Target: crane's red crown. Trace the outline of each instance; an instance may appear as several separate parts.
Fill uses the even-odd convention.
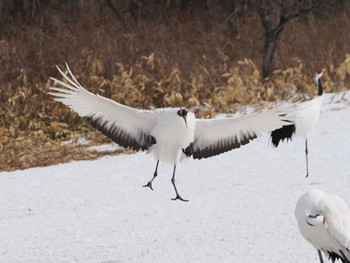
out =
[[[322,72],[326,69],[324,68],[320,68],[317,70],[317,74],[319,74],[324,73]]]
[[[187,114],[187,109],[185,107],[181,107],[178,112],[177,112],[179,116],[186,116]]]

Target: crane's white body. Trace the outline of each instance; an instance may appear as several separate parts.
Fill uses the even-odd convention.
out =
[[[308,138],[309,134],[313,129],[318,121],[323,100],[324,95],[323,94],[319,96],[317,96],[311,100],[307,101],[301,102],[297,105],[295,111],[294,110],[292,114],[289,115],[294,115],[295,133],[296,136],[301,136],[305,138],[306,139]]]
[[[298,201],[295,210],[295,216],[297,220],[300,231],[303,237],[317,249],[322,251],[327,255],[330,253],[335,253],[341,257],[340,249],[350,261],[350,210],[341,198],[336,195],[323,192],[319,190],[311,190],[302,196]]]
[[[184,108],[162,108],[154,110],[140,110],[126,106],[101,96],[93,94],[79,84],[67,65],[68,75],[59,69],[66,82],[51,78],[57,83],[64,87],[50,87],[54,91],[48,93],[54,96],[56,101],[61,102],[76,111],[80,116],[89,118],[92,124],[107,136],[123,147],[130,147],[136,150],[144,150],[152,152],[157,162],[154,178],[157,173],[158,162],[160,161],[176,165],[186,157],[192,156],[196,159],[207,158],[239,147],[248,143],[262,134],[290,124],[289,118],[285,116],[289,110],[270,109],[235,118],[209,119],[196,119],[193,113],[188,111]],[[173,179],[175,174],[174,166]]]
[[[195,116],[191,111],[187,115],[187,127],[183,120],[177,116],[176,111],[179,109],[173,108],[166,108],[164,109],[159,109],[155,111],[157,117],[157,121],[153,128],[151,129],[150,134],[156,138],[157,143],[151,146],[151,147],[148,151],[153,153],[155,160],[159,160],[163,162],[175,165],[184,159],[185,155],[183,154],[182,149],[185,149],[190,143],[194,141],[195,125]],[[170,137],[169,134],[174,134]]]

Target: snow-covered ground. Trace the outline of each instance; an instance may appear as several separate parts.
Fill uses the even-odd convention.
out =
[[[106,157],[93,161],[79,161],[48,167],[0,173],[0,262],[8,263],[33,262],[79,262],[83,263],[148,262],[270,262],[318,262],[317,251],[301,237],[294,216],[294,208],[299,197],[308,190],[315,188],[339,194],[350,206],[350,93],[345,100],[340,100],[340,96],[327,95],[318,125],[309,141],[309,155],[310,177],[305,179],[304,139],[298,138],[291,143],[285,143],[276,149],[272,148],[267,135],[237,150],[205,160],[190,160],[179,165],[177,171],[177,186],[182,197],[190,199],[188,203],[169,200],[175,195],[170,180],[173,168],[169,165],[160,164],[159,175],[153,184],[154,191],[141,186],[151,179],[155,166],[152,156],[141,153]]]

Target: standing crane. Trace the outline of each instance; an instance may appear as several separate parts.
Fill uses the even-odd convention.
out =
[[[311,243],[318,252],[320,263],[324,263],[322,256],[322,252],[331,259],[333,263],[338,259],[343,263],[350,263],[350,210],[346,204],[338,195],[326,193],[319,190],[311,190],[302,196],[298,201],[295,210],[295,214],[301,234],[307,241]]]
[[[319,118],[322,103],[323,99],[323,87],[322,83],[321,78],[325,69],[319,69],[315,74],[315,80],[318,87],[318,95],[312,99],[308,101],[304,101],[300,103],[296,104],[296,109],[289,115],[293,114],[294,119],[292,120],[293,124],[284,126],[275,130],[271,132],[271,141],[274,147],[278,147],[279,143],[284,140],[289,141],[295,136],[303,136],[305,139],[306,170],[306,177],[310,176],[309,175],[308,160],[308,137],[311,131],[315,126]]]

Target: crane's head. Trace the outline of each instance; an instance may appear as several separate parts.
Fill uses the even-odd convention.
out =
[[[326,219],[323,215],[319,214],[314,214],[316,215],[309,214],[306,219],[306,223],[311,226],[315,226],[324,225],[326,223]]]
[[[316,71],[315,76],[315,80],[317,85],[318,83],[318,81],[322,76],[324,72],[325,70],[326,72],[326,68],[320,68]]]
[[[185,122],[186,128],[188,128],[187,123],[187,114],[188,112],[186,108],[185,107],[181,107],[177,112],[178,116],[182,117],[183,118]]]

